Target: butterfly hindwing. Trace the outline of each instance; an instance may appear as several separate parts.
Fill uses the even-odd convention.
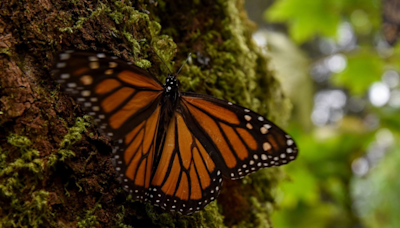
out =
[[[184,214],[190,214],[200,210],[205,207],[208,203],[216,199],[220,191],[222,184],[222,180],[221,173],[216,165],[202,145],[190,131],[181,114],[175,113],[171,120],[166,133],[166,138],[162,147],[161,156],[152,179],[148,197],[149,201],[153,204],[167,210],[174,211]]]
[[[146,197],[150,184],[155,155],[157,151],[156,139],[157,139],[160,114],[160,107],[157,108],[150,116],[135,127],[122,139],[118,140],[114,149],[115,153],[116,170],[120,177],[123,184],[124,189],[133,195],[133,198],[142,201],[142,202],[147,201]]]
[[[292,138],[282,130],[275,125],[258,114],[254,112],[235,104],[206,95],[184,92],[181,99],[181,110],[184,114],[185,120],[190,123],[189,128],[204,146],[216,164],[221,170],[224,176],[233,179],[241,178],[262,168],[286,164],[296,158],[297,154],[297,148]]]

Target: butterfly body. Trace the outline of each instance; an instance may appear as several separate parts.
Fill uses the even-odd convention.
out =
[[[232,179],[239,179],[262,168],[285,164],[295,159],[297,155],[297,148],[292,138],[274,124],[258,114],[238,105],[206,95],[190,92],[179,92],[178,81],[175,75],[169,75],[163,86],[155,76],[132,64],[103,53],[68,51],[60,54],[56,61],[56,77],[67,93],[76,98],[95,119],[103,130],[115,141],[114,154],[116,170],[124,188],[136,199],[142,202],[148,202],[165,210],[189,215],[200,210],[218,197],[222,184],[222,176]]]
[[[170,122],[170,121],[178,107],[179,103],[180,96],[178,80],[176,79],[175,75],[168,75],[165,82],[160,105],[162,114],[161,115],[161,119],[164,119],[163,123],[165,123],[164,125],[168,126]],[[164,133],[164,130],[160,132]]]
[[[178,100],[180,96],[179,89],[179,83],[174,75],[168,75],[165,82],[163,92],[161,96],[160,103],[161,108],[160,112],[160,120],[159,122],[164,124],[159,126],[157,131],[158,133],[156,142],[156,146],[160,149],[156,151],[154,160],[155,164],[153,167],[152,173],[153,177],[155,173],[155,169],[158,165],[165,140],[167,130],[173,117],[176,110],[177,110]]]

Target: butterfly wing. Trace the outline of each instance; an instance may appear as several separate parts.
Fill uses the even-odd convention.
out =
[[[200,210],[205,207],[208,203],[216,199],[220,191],[222,183],[222,177],[220,171],[203,146],[189,129],[180,113],[175,113],[167,129],[165,140],[161,148],[160,159],[151,181],[151,185],[148,193],[146,193],[147,199],[154,205],[170,211],[175,211],[182,214],[190,214]]]
[[[95,119],[100,124],[100,128],[104,130],[108,135],[117,140],[122,138],[133,128],[141,123],[153,113],[158,105],[163,88],[160,82],[152,75],[140,68],[132,64],[121,60],[116,57],[102,53],[66,51],[60,54],[56,60],[56,65],[55,76],[57,80],[65,89],[66,93],[74,97]]]
[[[60,54],[55,63],[56,68],[55,73],[57,80],[65,89],[66,93],[72,96],[93,116],[100,126],[117,144],[114,149],[116,164],[116,169],[124,184],[124,188],[141,200],[150,185],[151,174],[156,148],[156,138],[158,134],[158,126],[160,115],[160,101],[163,88],[159,81],[147,72],[136,66],[109,55],[102,53],[68,51]]]
[[[261,168],[286,164],[297,157],[297,148],[292,138],[275,125],[256,113],[237,105],[205,95],[193,93],[182,93],[177,109],[167,129],[165,140],[160,146],[161,150],[160,157],[156,165],[156,169],[151,180],[151,185],[145,201],[149,201],[154,205],[170,211],[176,211],[183,214],[190,214],[200,210],[212,201],[216,199],[219,194],[222,184],[222,175],[232,179],[238,179]]]
[[[296,158],[298,150],[296,145],[291,137],[278,127],[258,114],[238,105],[206,95],[185,92],[181,94],[181,112],[190,130],[208,152],[216,165],[221,171],[224,176],[233,179],[238,179],[243,177],[264,167],[277,166],[288,163]]]

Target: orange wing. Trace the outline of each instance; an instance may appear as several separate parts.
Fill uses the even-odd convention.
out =
[[[240,106],[205,95],[193,93],[182,93],[181,104],[181,110],[190,130],[194,135],[207,150],[216,165],[221,171],[224,176],[233,179],[238,179],[243,177],[264,167],[277,166],[288,163],[296,158],[298,149],[291,137],[271,122],[258,114]]]
[[[216,199],[220,191],[222,184],[222,179],[221,174],[216,165],[198,139],[195,138],[185,122],[181,114],[175,113],[167,129],[165,140],[161,148],[160,157],[156,165],[156,169],[151,180],[151,186],[146,196],[151,203],[164,209],[184,214],[190,214],[203,208],[210,202]]]
[[[116,164],[116,168],[117,172],[122,179],[123,187],[132,194],[134,198],[144,202],[143,198],[147,192],[150,185],[152,170],[153,170],[154,160],[157,150],[156,142],[157,138],[160,113],[160,107],[158,107],[150,116],[149,118],[145,120],[134,128],[122,139],[118,140],[118,144],[115,148],[116,155],[114,156]]]
[[[114,148],[116,169],[124,184],[124,188],[131,193],[138,199],[142,199],[150,184],[151,176],[156,150],[156,143],[160,114],[160,101],[163,88],[160,82],[153,76],[136,66],[112,56],[102,53],[66,51],[60,54],[56,60],[56,70],[55,75],[58,81],[65,89],[66,93],[72,96],[93,116],[100,126],[117,144]]]
[[[153,76],[147,72],[131,63],[123,61],[114,56],[110,56],[103,53],[98,53],[78,51],[67,51],[60,54],[56,60],[56,65],[55,75],[58,81],[65,89],[66,93],[74,97],[88,112],[88,114],[93,116],[103,130],[116,141],[122,138],[151,115],[158,106],[163,88],[160,82]]]

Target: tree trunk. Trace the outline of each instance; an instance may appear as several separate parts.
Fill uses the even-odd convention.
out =
[[[164,1],[70,0],[28,0],[22,1],[8,0],[0,2],[0,213],[0,226],[5,227],[195,227],[218,227],[240,225],[269,227],[269,214],[274,206],[272,190],[284,174],[277,168],[264,169],[240,181],[224,180],[224,185],[217,203],[212,203],[203,211],[190,216],[183,216],[161,211],[157,208],[134,201],[122,189],[116,177],[111,160],[112,141],[98,132],[96,127],[75,102],[61,92],[59,87],[50,74],[53,58],[57,52],[68,49],[93,50],[111,53],[130,61],[158,76],[163,82],[168,71],[147,44],[137,42],[144,38],[169,66],[175,72],[189,53],[193,53],[191,62],[186,65],[179,77],[182,90],[210,94],[248,107],[281,125],[287,121],[290,106],[279,85],[267,67],[268,60],[250,39],[255,25],[248,20],[241,0]]]

